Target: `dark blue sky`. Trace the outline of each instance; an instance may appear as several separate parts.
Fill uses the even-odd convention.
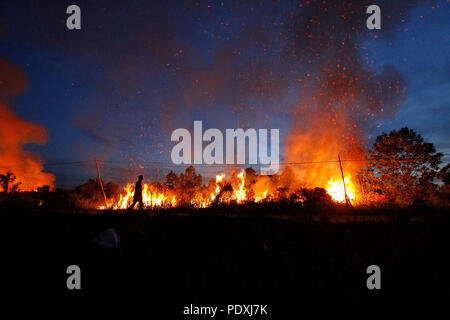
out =
[[[56,174],[56,187],[72,187],[95,175],[92,158],[101,158],[105,178],[122,182],[133,180],[136,173],[143,172],[156,178],[165,174],[170,167],[170,132],[179,127],[191,128],[194,120],[204,120],[204,127],[231,128],[241,127],[280,128],[282,144],[292,126],[291,114],[298,103],[305,99],[305,88],[299,85],[310,71],[313,75],[321,68],[322,61],[309,61],[306,42],[301,42],[294,56],[291,46],[299,33],[297,21],[309,21],[309,14],[317,15],[326,23],[337,26],[336,37],[341,36],[355,42],[351,50],[361,58],[363,68],[377,74],[385,66],[391,66],[407,89],[398,107],[362,126],[369,140],[381,132],[406,126],[415,129],[444,153],[450,153],[448,122],[450,101],[450,5],[448,1],[406,1],[393,5],[386,1],[379,1],[382,12],[382,31],[365,30],[366,13],[357,9],[364,4],[355,4],[349,16],[350,22],[357,30],[354,37],[346,36],[353,31],[345,28],[351,24],[339,22],[339,7],[331,5],[319,14],[314,10],[323,8],[322,1],[170,1],[158,3],[153,1],[9,1],[0,4],[1,32],[0,55],[23,70],[29,78],[29,86],[9,104],[22,119],[46,126],[49,136],[49,142],[42,146],[26,146],[44,157],[46,171]],[[66,6],[77,3],[82,9],[82,30],[70,31],[65,28]],[[335,50],[332,41],[328,51],[326,42],[319,46],[325,57]],[[150,162],[165,162],[161,166]],[[81,163],[65,164],[72,161]]]

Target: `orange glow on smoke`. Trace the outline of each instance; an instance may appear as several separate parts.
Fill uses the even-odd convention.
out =
[[[53,186],[53,182],[55,178],[53,174],[42,172],[43,168],[43,160],[36,154],[24,149],[22,145],[33,143],[38,144],[42,144],[46,143],[48,138],[46,130],[43,126],[31,123],[19,118],[12,110],[5,105],[0,103],[0,142],[1,146],[0,151],[0,161],[2,168],[2,175],[7,171],[12,172],[16,179],[13,183],[21,183],[19,187],[20,191],[32,191],[44,185]]]
[[[32,191],[44,185],[47,185],[53,188],[54,175],[42,172],[43,168],[43,160],[35,153],[25,149],[23,145],[32,144],[37,144],[41,145],[46,143],[48,139],[47,132],[44,126],[25,121],[22,119],[8,106],[4,102],[24,91],[28,85],[28,80],[26,74],[18,67],[6,60],[0,58],[0,98],[4,103],[0,103],[0,157],[1,169],[0,174],[4,174],[9,170],[17,179],[11,183],[14,184],[21,183],[18,190],[25,191]]]

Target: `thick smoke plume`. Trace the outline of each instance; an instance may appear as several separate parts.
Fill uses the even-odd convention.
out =
[[[302,84],[298,91],[302,101],[296,106],[286,147],[286,158],[288,162],[317,162],[337,159],[339,154],[345,160],[363,160],[367,141],[367,131],[374,125],[375,121],[392,115],[401,104],[406,95],[406,85],[400,74],[391,66],[385,66],[379,70],[369,70],[370,65],[361,43],[368,38],[383,35],[390,38],[395,27],[395,22],[405,16],[402,6],[386,3],[382,6],[384,22],[382,31],[372,31],[367,29],[365,24],[367,3],[363,1],[352,2],[322,1],[308,1],[303,5],[298,15],[294,17],[291,25],[290,42],[287,53],[292,57],[294,67],[301,66],[305,73],[296,80]],[[298,170],[302,179],[307,183],[315,186],[326,187],[331,178],[339,180],[341,173],[337,162],[305,165]],[[345,161],[343,165],[345,174],[354,175],[364,162],[360,161]]]
[[[9,108],[6,103],[10,101],[13,96],[18,94],[26,88],[27,82],[26,75],[17,67],[5,60],[0,59],[0,161],[1,173],[8,171],[12,172],[16,177],[15,183],[21,182],[20,189],[23,191],[33,190],[40,186],[47,185],[53,187],[54,175],[42,172],[43,168],[43,161],[39,156],[34,153],[24,149],[24,145],[32,143],[39,144],[44,144],[48,141],[47,131],[43,126],[31,123],[22,119]]]

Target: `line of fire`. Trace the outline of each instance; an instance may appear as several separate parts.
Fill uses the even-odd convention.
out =
[[[286,179],[295,179],[293,170],[289,168],[279,175],[257,175],[252,167],[231,173],[228,178],[225,173],[219,174],[206,185],[201,185],[201,176],[196,174],[195,169],[192,165],[180,176],[172,171],[167,175],[165,183],[143,183],[143,199],[144,207],[149,209],[162,208],[170,208],[191,206],[195,208],[205,208],[215,204],[226,204],[230,203],[241,204],[248,202],[260,203],[265,202],[292,201],[296,203],[305,202],[307,189],[292,189],[290,184],[299,183],[295,181],[286,181]],[[349,174],[345,177],[341,171],[342,178],[338,176],[330,178],[322,195],[337,203],[344,203],[351,206],[361,202],[357,195],[357,190]],[[112,197],[106,198],[106,204],[100,204],[96,207],[101,210],[108,209],[127,209],[132,202],[135,192],[135,183],[128,183],[118,195],[119,199]],[[100,187],[104,193],[101,180],[97,179]]]

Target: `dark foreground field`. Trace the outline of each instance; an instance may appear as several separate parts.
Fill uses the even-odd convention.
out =
[[[113,304],[125,302],[150,308],[169,307],[171,313],[180,315],[185,304],[268,304],[274,317],[284,308],[293,312],[312,302],[322,304],[339,301],[350,305],[356,302],[368,302],[380,306],[383,302],[402,301],[409,303],[446,301],[450,296],[450,220],[443,217],[410,222],[407,218],[383,222],[332,223],[323,221],[296,221],[268,218],[249,217],[243,218],[201,215],[179,216],[172,213],[159,215],[79,214],[5,211],[0,218],[0,230],[2,281],[1,289],[10,300],[23,301],[30,299],[52,302],[62,300],[79,303],[109,302]],[[94,245],[89,241],[106,228],[114,228],[121,237],[120,250],[108,250]],[[66,267],[73,264],[80,265],[82,274],[82,290],[69,292],[66,287]],[[369,291],[366,286],[366,267],[373,264],[380,265],[382,273],[382,289]]]

